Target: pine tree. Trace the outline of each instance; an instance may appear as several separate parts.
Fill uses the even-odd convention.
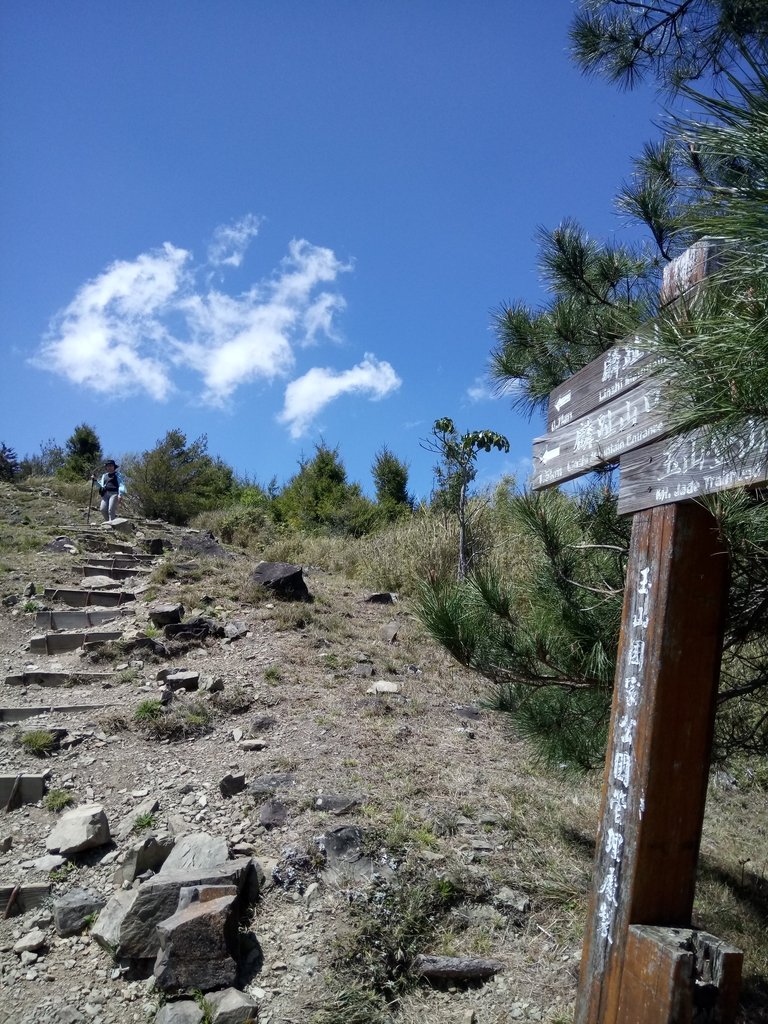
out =
[[[663,140],[647,146],[617,198],[620,211],[649,229],[648,245],[634,249],[598,244],[572,221],[541,235],[541,266],[551,290],[551,302],[537,311],[519,304],[500,308],[495,320],[498,344],[492,355],[492,371],[500,387],[516,382],[517,404],[529,410],[542,407],[552,389],[651,316],[655,318],[659,351],[666,357],[665,390],[679,431],[701,426],[724,436],[746,420],[768,421],[768,82],[758,54],[764,53],[765,23],[755,16],[760,4],[710,3],[666,5],[671,21],[642,36],[663,8],[644,4],[594,3],[581,5],[593,19],[581,42],[593,46],[592,69],[631,84],[641,70],[657,74],[662,84],[682,89],[702,110],[699,119],[678,120]],[[531,736],[548,762],[587,766],[600,761],[617,644],[629,523],[616,518],[611,466],[578,494],[520,495],[510,503],[511,528],[521,531],[530,544],[531,560],[525,572],[504,579],[488,570],[474,572],[463,585],[436,580],[423,588],[420,614],[430,632],[460,661],[492,681],[492,703],[511,714],[517,728]],[[719,757],[735,749],[762,754],[768,750],[768,512],[760,495],[729,492],[710,501],[729,545],[733,566],[717,728]],[[723,270],[690,302],[659,310],[658,285],[662,265],[704,234],[723,239]],[[678,49],[672,26],[703,27],[703,16],[722,18],[734,14],[726,27],[710,24],[711,34],[696,52]],[[719,72],[721,85],[717,97],[696,93],[686,81],[705,72]],[[610,11],[623,13],[619,25],[593,20]],[[737,9],[750,19],[743,35],[735,31]]]
[[[371,470],[375,488],[375,497],[380,513],[385,520],[391,521],[413,508],[413,499],[408,492],[408,466],[396,457],[385,444],[375,455]]]
[[[57,474],[71,480],[79,480],[86,479],[95,472],[103,458],[101,443],[95,430],[85,422],[76,426],[72,434],[65,443],[65,455],[64,462]]]
[[[13,482],[20,469],[20,465],[15,451],[4,443],[0,443],[0,481]]]
[[[746,48],[753,53],[765,45],[768,34],[768,11],[764,0],[683,0],[666,3],[618,0],[583,0],[571,26],[571,41],[576,62],[587,72],[600,75],[629,89],[645,78],[651,77],[668,89],[675,90],[687,83],[733,70],[740,65]]]
[[[209,455],[207,449],[207,435],[202,435],[192,442],[188,442],[185,433],[173,428],[150,450],[143,452],[141,456],[127,457],[123,468],[129,483],[129,490],[137,499],[144,515],[150,518],[163,518],[173,523],[186,524],[196,513],[220,507],[233,498],[237,490],[233,470],[220,459]]]

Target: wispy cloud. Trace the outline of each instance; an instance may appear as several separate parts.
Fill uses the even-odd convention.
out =
[[[251,241],[258,233],[260,222],[256,215],[249,214],[231,224],[218,226],[214,231],[212,240],[208,248],[208,263],[215,267],[226,266],[239,267]]]
[[[295,373],[297,352],[322,341],[339,342],[337,319],[346,307],[345,299],[333,286],[353,266],[338,259],[332,250],[294,239],[276,269],[237,296],[201,282],[212,265],[222,268],[240,267],[248,244],[258,232],[259,220],[251,215],[215,230],[205,265],[196,265],[190,252],[168,243],[131,261],[117,261],[79,289],[71,303],[55,317],[32,363],[79,385],[116,398],[141,393],[155,400],[167,399],[179,386],[179,374],[190,371],[200,378],[200,398],[209,405],[226,405],[237,389],[259,380],[269,382]],[[378,399],[400,385],[393,367],[368,355],[359,365],[341,373],[314,368],[288,385],[282,419],[297,437],[320,409],[342,393],[355,392]]]
[[[473,404],[483,401],[493,401],[515,395],[522,389],[517,381],[511,381],[505,384],[501,384],[491,381],[485,374],[475,378],[472,384],[468,386],[465,392],[466,399]]]
[[[304,433],[310,423],[324,407],[343,394],[354,393],[367,394],[375,399],[383,398],[400,387],[401,381],[392,366],[387,361],[378,361],[372,354],[366,354],[362,362],[348,370],[337,372],[327,368],[313,368],[302,376],[290,382],[286,388],[283,410],[278,417],[279,421],[289,426],[291,436],[298,438]]]

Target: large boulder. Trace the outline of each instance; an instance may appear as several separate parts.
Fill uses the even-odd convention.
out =
[[[176,1002],[167,1003],[159,1009],[153,1024],[203,1024],[205,1013],[193,1000],[181,1000]]]
[[[53,907],[54,926],[57,934],[61,937],[66,937],[78,934],[105,905],[104,898],[93,892],[81,889],[74,889],[55,901]]]
[[[119,945],[120,937],[120,932],[124,919],[135,902],[138,895],[138,890],[124,890],[120,889],[113,894],[100,914],[97,920],[90,930],[91,937],[103,948],[111,954],[115,953]]]
[[[252,583],[266,588],[272,591],[281,598],[292,600],[312,600],[304,578],[301,566],[284,563],[276,563],[263,561],[258,563],[251,576]]]
[[[198,871],[214,868],[227,860],[229,852],[227,842],[223,837],[214,837],[207,833],[202,832],[181,836],[176,842],[173,848],[163,865],[162,871],[165,875],[170,872],[185,870],[190,871]]]
[[[57,824],[46,839],[46,848],[49,852],[58,853],[64,856],[105,845],[110,841],[110,831],[105,812],[101,805],[93,803],[79,806],[63,813]]]
[[[130,907],[121,924],[119,936],[119,955],[140,960],[156,956],[158,947],[157,925],[177,912],[181,888],[203,885],[207,886],[232,885],[236,886],[240,899],[246,902],[253,902],[258,894],[258,878],[251,858],[245,857],[225,862],[212,868],[197,870],[166,871],[168,861],[159,873],[142,884],[136,892],[136,899]]]
[[[125,882],[133,882],[135,878],[149,870],[156,871],[165,863],[174,846],[174,838],[166,835],[157,836],[148,834],[128,851],[122,864],[117,870],[114,877],[115,884],[119,885]]]
[[[154,969],[155,984],[164,992],[193,989],[204,991],[233,985],[237,975],[238,944],[236,904],[237,895],[229,894],[217,898],[191,903],[157,924],[157,930],[160,946]]]

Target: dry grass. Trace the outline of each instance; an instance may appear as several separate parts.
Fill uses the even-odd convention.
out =
[[[289,943],[279,956],[288,963],[315,939],[326,990],[312,993],[310,1009],[279,1003],[282,1017],[326,1024],[455,1024],[475,1009],[482,1024],[531,1019],[557,1024],[571,1020],[589,890],[593,842],[599,813],[600,779],[544,774],[524,743],[510,734],[503,719],[483,710],[469,722],[455,713],[458,706],[480,704],[484,684],[434,647],[409,609],[408,594],[433,562],[448,572],[453,564],[453,540],[436,517],[418,516],[358,542],[326,537],[267,538],[272,545],[222,563],[202,558],[200,580],[170,574],[156,583],[158,600],[181,599],[190,610],[211,597],[218,616],[248,619],[256,635],[251,660],[239,662],[240,643],[226,647],[227,673],[211,665],[220,654],[211,642],[207,669],[227,676],[224,697],[199,703],[211,717],[202,727],[222,736],[243,721],[234,717],[248,698],[277,718],[267,749],[254,756],[253,773],[295,772],[303,788],[291,810],[290,843],[309,846],[319,830],[352,820],[366,831],[370,844],[399,864],[392,887],[379,889],[380,902],[321,885],[321,909],[310,918],[298,893],[270,893],[259,907],[257,925]],[[745,950],[745,1021],[765,1021],[768,971],[768,824],[759,776],[740,775],[737,788],[711,787],[696,901],[696,922]],[[502,961],[505,971],[481,988],[446,991],[414,983],[402,966],[414,951],[485,956]],[[272,557],[320,568],[306,573],[314,603],[289,605],[247,590],[255,557]],[[172,718],[183,710],[195,713],[196,699],[181,698],[173,711],[149,712],[146,741],[134,725],[125,739],[168,759],[170,749],[155,740],[188,734]],[[319,792],[356,794],[361,802],[349,819],[313,811],[311,797]],[[259,855],[280,858],[286,846],[285,834],[259,836]],[[509,569],[525,558],[509,535],[493,552]],[[399,591],[404,599],[391,606],[365,604],[365,594],[378,589]],[[400,693],[376,697],[365,691],[379,678],[397,682]],[[108,712],[101,719],[107,732],[129,725],[124,712]],[[382,639],[381,627],[395,620],[399,629],[395,644]],[[456,886],[456,898],[431,900],[446,882]],[[14,570],[35,562],[16,550],[12,560]],[[500,900],[504,887],[517,894],[514,907]],[[371,678],[357,672],[366,663],[376,670]],[[33,505],[23,505],[24,513],[35,520]],[[333,934],[342,941],[329,956]],[[211,758],[222,745],[210,742]]]

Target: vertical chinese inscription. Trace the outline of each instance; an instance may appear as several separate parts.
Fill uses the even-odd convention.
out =
[[[641,818],[644,810],[644,793],[632,793],[634,756],[638,709],[641,697],[645,664],[646,635],[652,611],[653,573],[648,565],[639,570],[635,580],[628,617],[629,628],[624,643],[616,717],[616,725],[612,739],[611,759],[598,861],[597,894],[597,929],[602,945],[603,959],[614,939],[616,916],[621,894],[626,827],[629,815],[634,814]]]

